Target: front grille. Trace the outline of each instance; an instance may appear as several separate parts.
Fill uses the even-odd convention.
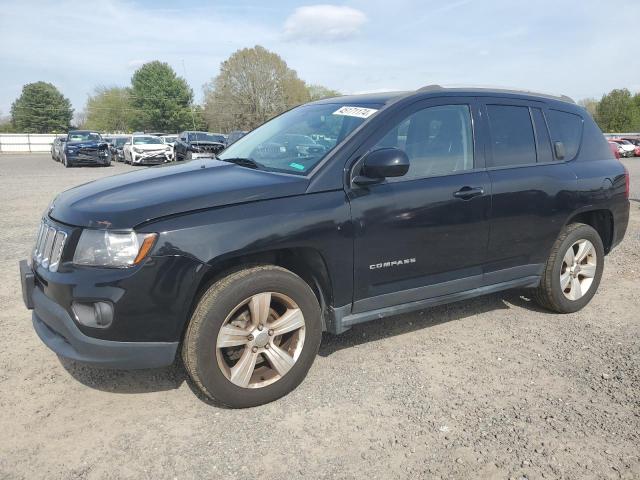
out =
[[[57,229],[43,220],[40,225],[36,240],[33,256],[34,263],[48,269],[53,272],[57,271],[67,237],[66,232]]]

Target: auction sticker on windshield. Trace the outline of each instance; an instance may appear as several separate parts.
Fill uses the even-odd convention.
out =
[[[362,118],[367,118],[374,114],[378,110],[369,108],[352,106],[344,106],[333,112],[333,115],[339,115],[355,117]]]

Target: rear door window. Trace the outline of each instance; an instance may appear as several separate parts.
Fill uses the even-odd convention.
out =
[[[487,167],[498,167],[536,164],[536,150],[534,132],[529,109],[525,106],[501,105],[486,105],[491,135],[491,145],[492,155],[487,160]]]
[[[551,136],[553,142],[561,142],[564,144],[565,152],[564,160],[572,160],[576,156],[580,146],[582,136],[583,120],[579,115],[557,110],[549,110],[548,115],[549,125]]]
[[[534,121],[534,124],[536,136],[537,162],[540,163],[552,162],[554,157],[553,157],[548,129],[542,110],[539,108],[531,108],[531,114]]]

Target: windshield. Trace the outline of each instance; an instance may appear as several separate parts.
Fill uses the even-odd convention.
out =
[[[79,142],[96,141],[100,141],[101,137],[99,133],[93,132],[87,132],[80,131],[76,132],[69,132],[68,137],[69,142]]]
[[[139,136],[133,138],[133,145],[152,144],[163,144],[162,140],[158,137],[150,136]]]
[[[114,139],[114,143],[117,147],[124,146],[124,145],[127,141],[127,137],[118,137]]]
[[[197,141],[201,141],[223,143],[224,141],[224,137],[220,135],[217,135],[204,132],[193,132],[189,134],[189,141],[192,142]]]
[[[312,104],[299,107],[282,114],[239,139],[218,156],[221,160],[243,158],[253,160],[266,170],[305,175],[311,170],[339,143],[350,133],[381,107],[380,105],[364,105],[360,106],[336,104]]]
[[[173,143],[177,140],[177,136],[167,136],[163,137],[165,143]]]

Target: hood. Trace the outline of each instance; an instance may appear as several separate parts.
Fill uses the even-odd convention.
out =
[[[108,146],[107,142],[101,140],[99,141],[94,140],[92,141],[83,141],[73,142],[69,141],[65,143],[68,147],[81,148],[87,148],[91,147],[93,148],[101,146]]]
[[[71,225],[98,228],[129,229],[146,221],[175,214],[233,204],[301,194],[305,192],[308,182],[307,178],[255,170],[216,160],[202,159],[179,164],[155,167],[100,179],[68,190],[60,194],[54,201],[49,214],[53,219]]]
[[[140,150],[166,150],[167,145],[165,144],[136,144],[131,147],[136,148]]]

